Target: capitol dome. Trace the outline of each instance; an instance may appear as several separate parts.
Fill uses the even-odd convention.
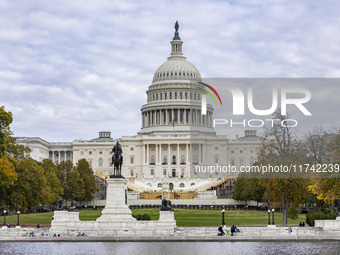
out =
[[[167,61],[160,66],[156,71],[153,78],[153,82],[168,80],[192,80],[201,81],[201,76],[199,72],[195,66],[191,63],[186,60],[185,57],[169,57]]]
[[[175,34],[171,42],[171,53],[166,62],[159,66],[155,73],[151,84],[146,92],[147,96],[147,103],[143,105],[141,109],[142,117],[142,128],[139,134],[148,134],[161,133],[165,134],[174,133],[191,133],[192,131],[213,133],[212,120],[213,109],[211,105],[207,105],[206,115],[201,114],[201,99],[205,94],[203,89],[204,85],[197,83],[202,81],[201,76],[197,68],[183,56],[182,47],[183,42],[179,36],[178,28],[179,28],[178,22],[175,23]]]

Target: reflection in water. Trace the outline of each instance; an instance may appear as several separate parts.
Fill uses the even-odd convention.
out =
[[[194,254],[235,254],[239,255],[244,254],[330,254],[340,254],[340,243],[314,242],[0,242],[0,254],[46,254],[50,255],[59,254],[65,254],[70,255],[77,254],[98,254],[102,255],[109,254],[123,254],[129,255],[144,254],[148,255],[157,254],[174,254],[178,255],[183,254],[187,255]]]

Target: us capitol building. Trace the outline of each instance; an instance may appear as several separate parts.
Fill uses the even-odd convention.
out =
[[[89,163],[95,174],[103,179],[113,173],[113,165],[111,164],[112,150],[117,141],[121,143],[124,159],[122,174],[129,182],[128,186],[129,190],[142,194],[140,198],[155,198],[151,193],[158,194],[163,191],[165,182],[168,189],[179,193],[176,198],[194,198],[201,192],[210,191],[217,187],[219,191],[224,190],[217,196],[230,196],[235,176],[225,176],[217,172],[197,171],[198,166],[205,166],[228,165],[239,167],[243,165],[251,165],[256,161],[257,151],[261,141],[254,130],[246,130],[244,136],[236,139],[229,139],[225,136],[216,135],[213,125],[213,107],[208,103],[206,115],[201,115],[201,97],[204,92],[200,87],[201,76],[197,68],[184,57],[182,50],[183,42],[180,38],[177,25],[171,45],[171,53],[166,62],[157,69],[153,77],[152,83],[146,92],[148,102],[141,107],[141,130],[134,136],[124,136],[118,139],[111,138],[111,132],[107,131],[99,132],[99,137],[91,140],[76,140],[70,143],[50,143],[38,137],[21,137],[17,139],[17,143],[29,146],[32,151],[30,156],[39,162],[48,157],[56,164],[66,160],[71,160],[74,164],[84,157]]]

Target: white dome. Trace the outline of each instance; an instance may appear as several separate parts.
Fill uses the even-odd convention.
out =
[[[191,63],[187,61],[184,57],[170,57],[167,61],[160,66],[156,71],[153,78],[153,82],[168,80],[196,80],[201,81],[201,76],[199,72],[195,66]]]

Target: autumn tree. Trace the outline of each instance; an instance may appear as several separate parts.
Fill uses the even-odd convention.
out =
[[[265,190],[265,188],[261,185],[260,180],[260,179],[252,177],[245,173],[241,173],[238,177],[234,185],[234,188],[233,199],[240,201],[245,201],[246,203],[249,201],[256,201],[258,205],[258,203],[263,202],[263,197]]]
[[[14,185],[16,180],[17,180],[17,173],[15,172],[15,168],[13,163],[9,161],[7,157],[3,157],[5,158],[0,158],[0,206],[5,206],[6,204],[6,199],[8,196],[8,192],[10,188]]]
[[[41,204],[45,203],[48,199],[49,194],[46,185],[47,182],[45,177],[43,168],[38,165],[33,159],[29,158],[30,159],[24,159],[17,164],[16,171],[18,176],[18,180],[15,183],[10,190],[8,203],[12,209],[16,208],[20,205],[20,210],[24,212],[29,212],[34,211],[35,208]]]
[[[266,131],[260,149],[258,157],[258,165],[284,166],[297,165],[303,164],[306,156],[306,152],[304,147],[301,142],[297,141],[293,131],[288,125],[283,125],[280,123],[287,121],[287,116],[282,115],[278,110],[274,114],[274,119],[272,128]],[[303,202],[307,192],[307,180],[302,178],[297,178],[288,173],[289,174],[268,175],[266,179],[263,179],[261,183],[265,187],[264,198],[268,201],[281,207],[283,214],[283,224],[287,226],[287,214],[288,208],[292,205],[296,206],[300,203]]]
[[[12,158],[8,155],[7,148],[8,140],[10,136],[10,130],[9,126],[12,122],[13,118],[11,112],[6,112],[3,105],[0,108],[0,206],[6,206],[6,198],[8,198],[8,193],[10,188],[14,185],[17,178],[17,173],[15,172],[15,168],[16,160]]]
[[[327,166],[329,171],[325,177],[325,175],[315,176],[320,178],[313,178],[308,188],[311,193],[315,195],[318,200],[329,205],[333,204],[333,200],[336,198],[340,198],[340,185],[339,172],[339,168],[337,172],[335,171],[330,171],[329,167],[339,167],[340,162],[340,134],[334,135],[331,144],[329,145],[332,149],[329,154],[330,154],[328,160],[323,162],[324,163],[331,164]],[[321,210],[320,206],[318,209]]]
[[[0,109],[0,158],[2,158],[6,156],[7,146],[7,141],[8,133],[10,133],[9,125],[13,122],[12,113],[10,112],[5,111],[4,106],[1,106]]]

